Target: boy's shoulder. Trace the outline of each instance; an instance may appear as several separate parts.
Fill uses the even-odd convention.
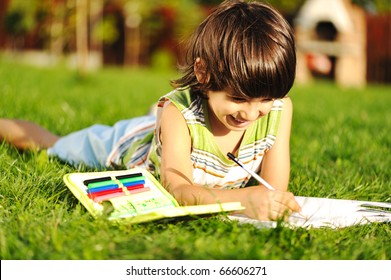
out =
[[[279,110],[287,109],[292,108],[292,102],[289,96],[286,96],[286,97],[279,99],[274,100],[273,103],[272,107],[272,111]]]
[[[190,88],[177,88],[179,89],[175,89],[164,96],[160,99],[161,102],[165,102],[170,101],[176,105],[180,110],[187,108],[192,107],[192,104],[199,101],[200,98],[196,95],[192,94]]]
[[[184,98],[188,98],[191,96],[191,92],[190,88],[176,88],[165,95],[161,98],[170,99],[170,100],[173,99]]]

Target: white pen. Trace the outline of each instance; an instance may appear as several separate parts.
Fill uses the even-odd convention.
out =
[[[246,167],[242,162],[231,153],[229,152],[227,155],[227,156],[241,167],[247,172],[255,179],[260,183],[270,190],[275,190],[275,188],[273,187],[261,177],[257,174],[251,170]]]

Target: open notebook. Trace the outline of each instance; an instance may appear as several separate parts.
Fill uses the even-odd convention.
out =
[[[178,202],[171,196],[149,172],[144,169],[135,168],[128,170],[97,172],[75,173],[66,174],[63,179],[67,186],[75,196],[94,217],[105,215],[111,220],[125,220],[130,223],[139,223],[162,219],[183,217],[197,215],[207,215],[215,213],[236,211],[243,209],[240,202],[189,206],[179,206]]]
[[[376,202],[349,200],[309,197],[295,196],[296,200],[302,207],[302,212],[299,214],[294,212],[283,224],[290,227],[298,227],[319,228],[324,227],[339,228],[362,224],[366,224],[374,222],[391,222],[391,203],[381,202]],[[271,227],[276,227],[278,222],[272,221],[262,221],[251,219],[241,215],[229,215],[229,219],[239,221],[239,223],[250,223],[260,228]]]

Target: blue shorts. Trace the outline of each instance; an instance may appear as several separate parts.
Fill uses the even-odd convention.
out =
[[[64,161],[74,165],[84,164],[91,167],[101,168],[106,166],[106,160],[121,138],[131,133],[136,129],[145,124],[149,124],[156,121],[156,117],[153,115],[149,115],[120,121],[111,126],[98,124],[72,133],[59,139],[54,146],[48,149],[48,155],[57,157]]]

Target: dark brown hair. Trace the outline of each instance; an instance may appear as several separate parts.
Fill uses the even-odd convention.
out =
[[[184,60],[184,64],[179,67],[184,76],[171,82],[174,87],[190,87],[194,92],[203,93],[209,90],[215,91],[222,90],[228,87],[234,95],[246,98],[256,98],[260,97],[281,98],[285,96],[292,86],[295,78],[296,62],[295,44],[292,29],[283,16],[270,6],[257,2],[226,1],[219,5],[198,27],[189,40]],[[207,78],[201,83],[197,81],[194,69],[195,61],[198,57],[202,60],[202,66]]]

